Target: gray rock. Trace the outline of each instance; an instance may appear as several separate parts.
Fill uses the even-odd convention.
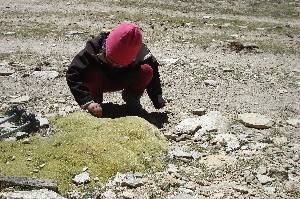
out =
[[[264,187],[264,190],[270,195],[274,195],[276,191],[276,188],[274,187]]]
[[[132,199],[136,198],[136,196],[133,192],[129,191],[124,191],[124,192],[120,194],[120,197],[124,199]]]
[[[0,198],[18,199],[39,199],[50,199],[48,198],[55,199],[63,199],[65,198],[61,196],[55,192],[50,190],[44,189],[39,189],[41,190],[24,191],[6,192],[1,192],[0,194]]]
[[[84,34],[84,32],[76,31],[68,31],[70,32],[66,32],[66,36],[72,36]]]
[[[272,126],[274,123],[271,118],[268,117],[257,113],[243,113],[245,114],[240,114],[238,117],[241,122],[242,123],[246,126],[248,127],[260,129],[266,129],[272,127]]]
[[[15,104],[19,104],[28,103],[26,102],[30,101],[31,98],[29,96],[25,95],[25,96],[18,97],[9,101],[11,103]]]
[[[116,199],[117,198],[115,193],[110,189],[101,194],[102,198],[105,199]]]
[[[245,186],[237,185],[233,187],[234,190],[243,194],[247,194],[251,191],[248,190],[250,189]]]
[[[40,127],[45,128],[49,127],[49,123],[48,119],[40,116],[36,117],[36,118],[40,123]]]
[[[22,139],[28,136],[28,133],[24,132],[17,132],[15,136],[17,140]]]
[[[169,154],[171,158],[178,158],[193,159],[197,159],[199,156],[198,152],[194,151],[191,150],[186,147],[177,147],[173,148],[173,149],[169,151]]]
[[[175,128],[176,130],[176,134],[180,135],[181,134],[194,134],[200,127],[201,129],[201,125],[199,119],[199,118],[189,118],[185,119],[178,124]]]
[[[192,111],[193,114],[195,115],[202,116],[206,114],[206,108],[202,107],[204,108],[199,108]]]
[[[259,182],[263,185],[270,183],[274,180],[274,179],[266,175],[257,174],[257,178]]]
[[[211,86],[216,87],[218,84],[218,82],[214,80],[204,80],[204,84],[207,86]]]
[[[290,119],[286,121],[287,123],[288,124],[297,128],[300,128],[300,119],[298,118],[292,118],[294,119]]]
[[[73,179],[73,181],[76,185],[85,184],[89,182],[90,182],[90,177],[88,172],[83,172],[80,174],[76,175]]]
[[[228,67],[224,67],[223,70],[223,72],[233,72],[234,70],[233,69]]]
[[[125,186],[131,188],[136,188],[144,185],[144,184],[141,177],[137,176],[133,173],[128,173],[121,183],[121,186]]]
[[[16,35],[16,32],[4,32],[3,34],[8,36],[15,35]]]
[[[11,75],[15,72],[14,70],[10,68],[9,64],[5,62],[1,62],[3,63],[0,63],[0,76],[7,76]]]
[[[194,138],[196,140],[201,140],[204,134],[205,134],[208,132],[216,132],[220,133],[221,132],[225,133],[230,127],[230,124],[227,118],[224,117],[220,112],[216,111],[212,111],[198,118],[198,124],[202,127],[195,133]]]
[[[213,138],[214,143],[215,142],[220,142],[218,143],[225,142],[226,144],[226,150],[228,151],[232,151],[240,148],[240,142],[239,142],[237,137],[233,134],[224,133],[220,134],[217,134],[214,140]]]
[[[49,80],[57,78],[59,75],[60,74],[56,71],[34,71],[32,74],[33,77],[39,78],[43,80]]]
[[[256,172],[261,175],[265,175],[267,172],[267,168],[263,166],[259,166]]]
[[[288,141],[286,137],[275,137],[270,139],[272,140],[274,144],[279,145],[283,145],[287,143]]]

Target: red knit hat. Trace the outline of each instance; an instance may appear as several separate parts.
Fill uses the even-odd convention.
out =
[[[106,40],[106,56],[110,59],[115,63],[121,65],[127,65],[133,62],[137,55],[141,47],[142,43],[142,36],[140,28],[136,25],[131,23],[122,23],[112,30]]]

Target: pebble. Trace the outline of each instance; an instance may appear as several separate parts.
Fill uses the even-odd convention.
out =
[[[204,80],[204,84],[207,86],[209,86],[216,87],[218,84],[218,82],[214,80]]]
[[[202,116],[206,114],[207,109],[203,107],[201,108],[200,108],[193,110],[192,111],[193,114],[198,116]]]
[[[199,118],[187,118],[182,121],[175,127],[176,131],[175,133],[179,135],[182,134],[190,134],[188,135],[194,134],[200,127],[201,129],[201,125],[199,121]]]
[[[90,182],[90,177],[88,172],[83,172],[80,174],[76,175],[73,179],[73,181],[76,185],[85,184],[89,182]]]
[[[290,119],[286,121],[287,123],[288,124],[297,128],[300,128],[300,119],[298,118],[292,118],[294,119]]]

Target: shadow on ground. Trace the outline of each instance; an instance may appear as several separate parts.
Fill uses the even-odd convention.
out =
[[[125,104],[123,105],[116,104],[110,103],[104,103],[106,104],[102,104],[103,112],[103,117],[106,118],[116,118],[128,116],[137,116],[143,118],[154,125],[158,128],[163,128],[163,124],[168,123],[168,112],[152,112],[150,113],[143,109],[143,110],[138,111],[134,110],[130,110]]]

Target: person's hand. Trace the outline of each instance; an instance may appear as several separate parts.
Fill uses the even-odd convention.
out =
[[[162,95],[158,95],[157,102],[158,100],[158,107],[156,108],[160,108],[159,109],[164,107],[166,105],[166,101],[163,99]]]
[[[97,117],[102,117],[102,108],[100,104],[94,102],[90,104],[87,106],[87,108],[88,112],[94,116]]]

